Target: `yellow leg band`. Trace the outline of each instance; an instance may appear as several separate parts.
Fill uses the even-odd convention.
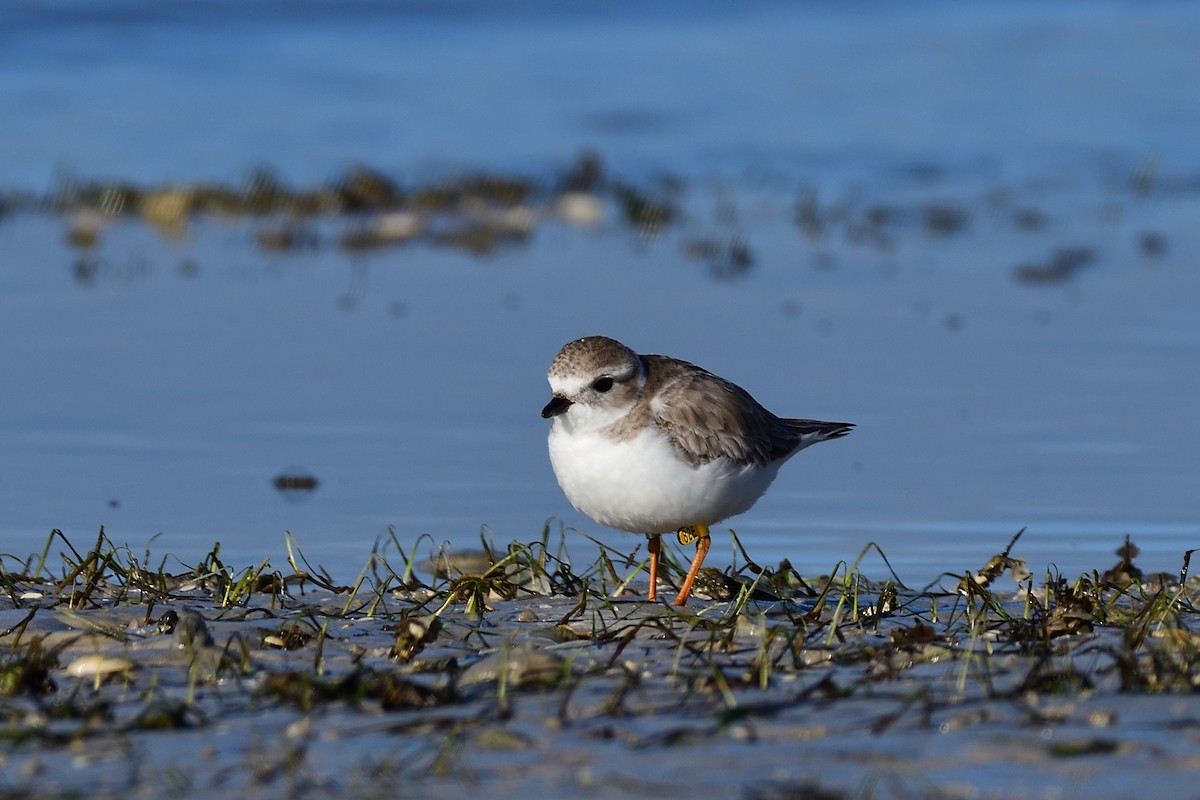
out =
[[[701,539],[709,538],[709,531],[708,526],[702,523],[686,526],[680,529],[677,533],[678,540],[681,545],[688,545]]]

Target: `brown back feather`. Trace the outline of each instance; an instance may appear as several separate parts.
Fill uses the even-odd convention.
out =
[[[651,413],[657,424],[670,435],[682,455],[694,466],[724,457],[740,464],[764,465],[789,456],[806,445],[845,435],[853,426],[846,423],[828,423],[814,420],[782,419],[770,412],[739,386],[693,365],[664,356],[647,355],[643,357],[647,366],[647,383],[639,406],[645,405],[644,413],[650,412],[648,397],[661,389],[661,404]]]

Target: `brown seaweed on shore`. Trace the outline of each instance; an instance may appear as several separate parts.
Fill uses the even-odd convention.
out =
[[[402,740],[430,765],[459,763],[449,740],[483,748],[538,748],[543,725],[557,737],[604,737],[632,751],[767,734],[800,720],[850,719],[871,737],[923,725],[968,730],[1004,716],[1017,729],[1063,723],[1057,715],[1086,714],[1085,725],[1104,726],[1111,717],[1047,704],[1123,694],[1194,693],[1200,686],[1200,623],[1194,603],[1200,589],[1183,564],[1179,580],[1144,575],[1136,565],[1137,547],[1127,538],[1116,566],[1070,579],[1050,571],[1037,580],[1016,555],[1019,534],[978,573],[948,571],[942,580],[918,590],[905,585],[873,544],[826,575],[800,577],[786,561],[775,570],[748,563],[710,581],[717,598],[688,609],[627,599],[623,589],[644,575],[644,559],[604,548],[595,562],[574,562],[546,528],[538,539],[499,547],[484,538],[482,557],[464,560],[438,549],[426,563],[390,534],[376,545],[358,578],[347,586],[310,567],[290,537],[285,570],[267,562],[239,569],[223,562],[218,544],[194,566],[117,547],[102,529],[91,548],[81,551],[56,530],[38,555],[0,558],[0,687],[0,739],[25,741],[22,758],[74,739],[100,743],[146,731],[228,731],[263,713],[290,719],[285,761],[233,765],[272,786],[308,769],[308,745],[340,736],[364,736],[364,726]],[[1108,747],[1082,741],[1054,744],[1053,758]],[[868,576],[863,565],[877,554],[887,568],[882,578]],[[451,773],[439,769],[403,773],[416,782]],[[679,554],[669,554],[671,570],[682,570]]]

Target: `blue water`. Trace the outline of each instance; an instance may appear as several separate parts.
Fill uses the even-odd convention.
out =
[[[63,167],[89,174],[142,179],[237,178],[261,162],[276,164],[296,179],[323,179],[360,159],[398,172],[445,165],[545,164],[592,145],[622,163],[692,172],[768,161],[825,166],[838,156],[869,167],[895,160],[1059,159],[1091,150],[1158,156],[1180,169],[1194,166],[1192,138],[1200,101],[1184,84],[1200,67],[1200,13],[1190,3],[748,3],[735,10],[718,3],[615,4],[382,2],[369,4],[204,2],[184,4],[32,2],[6,4],[0,12],[0,97],[7,112],[0,180],[39,185]]]
[[[131,219],[110,224],[94,253],[95,279],[78,281],[63,217],[22,212],[0,220],[0,551],[36,551],[52,527],[88,541],[101,523],[115,540],[195,560],[217,539],[234,559],[279,558],[290,530],[310,557],[341,575],[358,571],[372,542],[392,525],[403,543],[422,535],[468,547],[488,525],[498,540],[535,538],[548,518],[633,546],[573,512],[556,487],[544,453],[545,368],[562,342],[583,334],[608,333],[639,349],[683,356],[741,383],[779,414],[857,421],[853,436],[802,453],[754,510],[730,523],[760,562],[787,556],[804,571],[822,571],[874,541],[916,582],[948,569],[973,569],[1027,525],[1021,555],[1070,570],[1106,566],[1125,532],[1142,545],[1146,568],[1177,570],[1183,550],[1200,544],[1200,430],[1193,415],[1200,388],[1199,158],[1200,98],[1184,77],[1200,74],[1200,9],[1190,4],[751,4],[738,12],[714,5],[456,4],[88,4],[9,4],[0,10],[0,189],[47,193],[63,175],[140,182],[239,181],[260,164],[299,184],[320,184],[363,162],[411,183],[469,168],[547,176],[586,148],[599,152],[611,172],[645,185],[667,172],[683,179],[684,221],[649,241],[610,217],[596,232],[544,219],[530,242],[482,258],[423,244],[353,258],[330,245],[345,223],[326,222],[316,251],[271,255],[254,247],[255,220],[200,219],[177,241]],[[858,242],[843,225],[812,241],[793,224],[796,200],[810,190],[827,206],[956,204],[971,215],[965,231],[945,238],[901,224],[883,247]],[[715,280],[682,250],[690,235],[742,236],[755,251],[755,267],[737,282]],[[1092,248],[1097,262],[1063,285],[1033,286],[1013,280],[1014,267],[1075,245]],[[281,472],[312,472],[321,487],[304,501],[285,499],[270,483]],[[1027,231],[1010,222],[1018,209],[1038,208],[1046,224]],[[572,554],[590,562],[595,546],[568,533]],[[1156,257],[1138,247],[1148,230],[1168,243]],[[1150,173],[1151,191],[1135,193],[1131,178]]]

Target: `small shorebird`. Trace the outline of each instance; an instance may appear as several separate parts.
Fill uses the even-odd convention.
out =
[[[649,600],[655,600],[662,533],[676,532],[681,544],[697,543],[696,553],[674,604],[685,605],[711,543],[708,526],[748,510],[766,491],[783,463],[809,445],[846,435],[854,426],[849,423],[777,418],[740,387],[688,362],[660,355],[640,355],[612,338],[593,336],[572,341],[563,347],[549,367],[548,379],[553,395],[541,415],[553,421],[548,435],[550,459],[559,484],[574,507],[602,525],[649,536]]]

